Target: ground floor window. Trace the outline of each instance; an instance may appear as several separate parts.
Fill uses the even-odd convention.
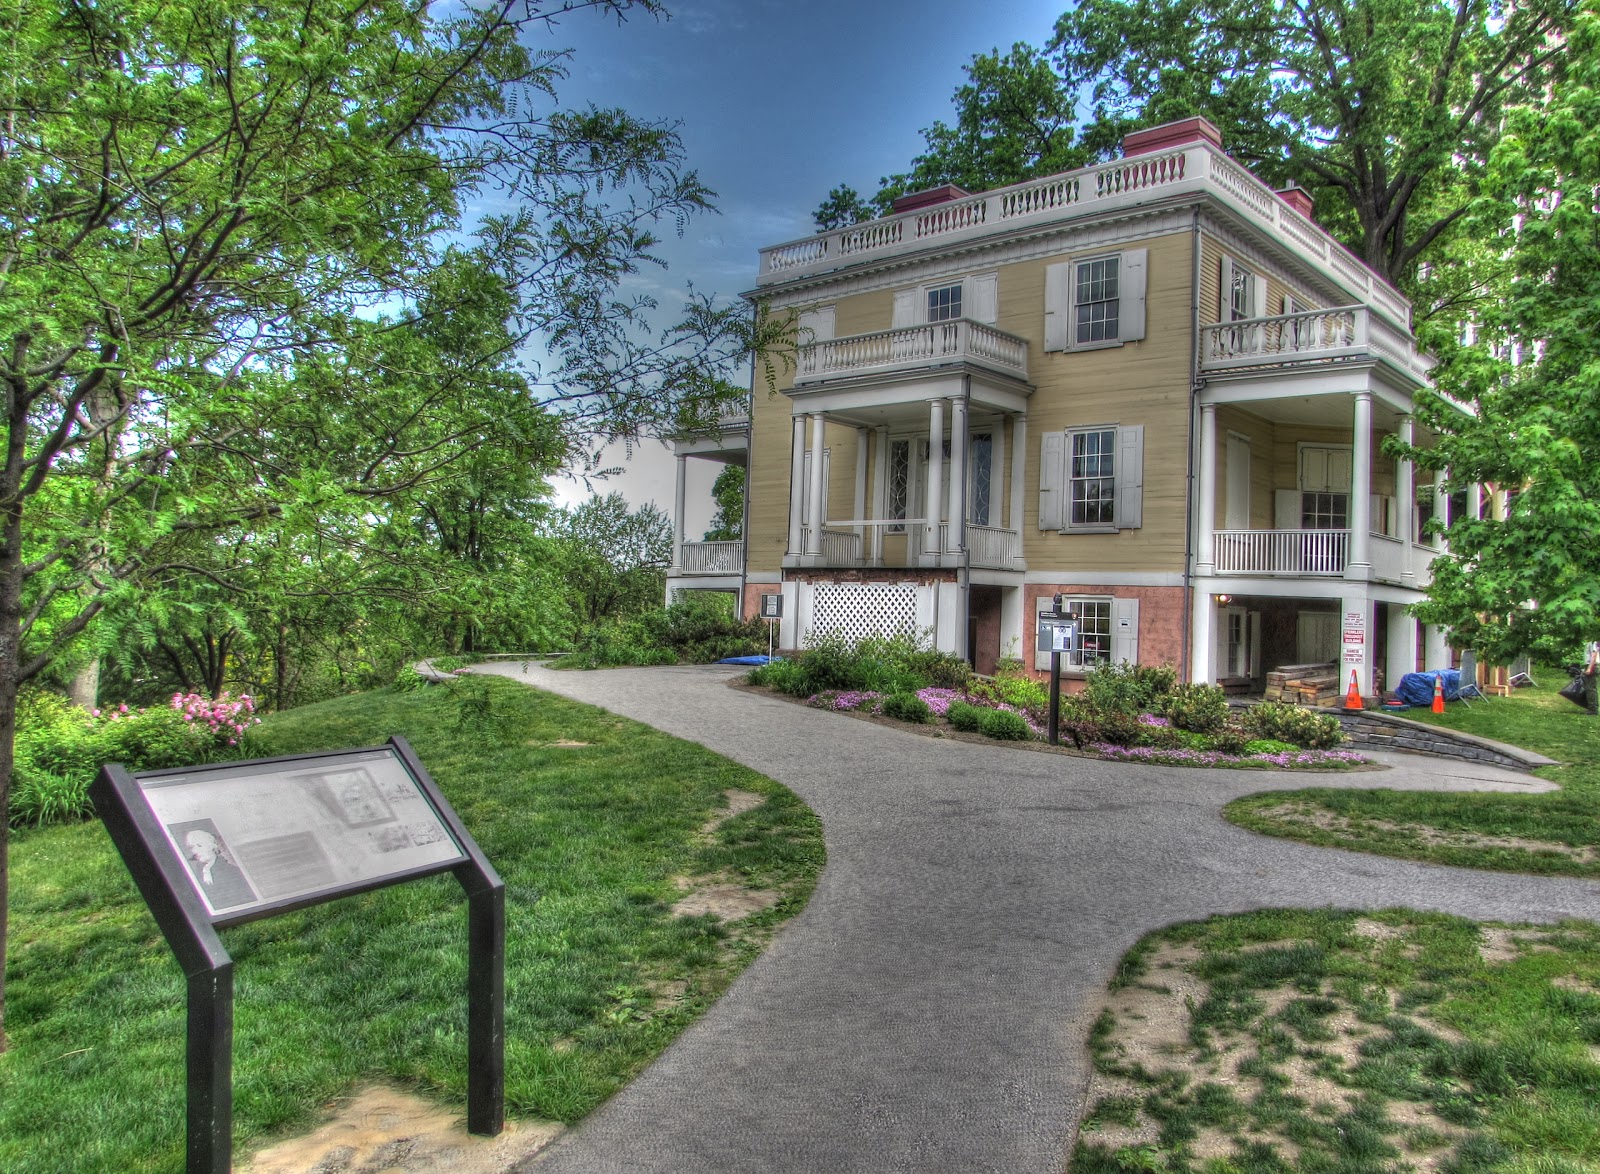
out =
[[[1069,598],[1063,600],[1063,609],[1078,620],[1078,651],[1063,657],[1063,667],[1088,669],[1110,661],[1112,648],[1112,600],[1108,598]]]

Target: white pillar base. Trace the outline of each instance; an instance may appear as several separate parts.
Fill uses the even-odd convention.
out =
[[[1214,663],[1217,626],[1217,608],[1211,592],[1197,586],[1192,593],[1192,616],[1190,636],[1190,683],[1211,684],[1216,681]]]

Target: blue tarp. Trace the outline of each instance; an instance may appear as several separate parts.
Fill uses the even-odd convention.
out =
[[[766,665],[771,659],[782,659],[780,658],[770,658],[764,655],[746,656],[725,658],[717,662],[723,664],[754,666]]]
[[[1444,699],[1449,702],[1458,699],[1460,680],[1460,670],[1447,668],[1422,672],[1405,674],[1394,691],[1399,698],[1413,706],[1428,706],[1432,703],[1436,676],[1442,678]]]

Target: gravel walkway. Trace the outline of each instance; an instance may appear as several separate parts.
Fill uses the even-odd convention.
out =
[[[615,711],[724,754],[793,788],[824,820],[829,861],[811,902],[717,1004],[640,1077],[524,1169],[530,1174],[960,1171],[1034,1172],[1063,1170],[1090,1072],[1085,1041],[1117,959],[1142,935],[1166,924],[1266,906],[1415,907],[1486,919],[1600,918],[1600,883],[1446,868],[1320,848],[1254,835],[1223,822],[1218,809],[1240,794],[1309,784],[1464,790],[1548,790],[1542,781],[1490,767],[1395,755],[1387,772],[1308,776],[1115,764],[921,736],[727,687],[735,671],[718,667],[561,672],[504,662],[479,667]]]

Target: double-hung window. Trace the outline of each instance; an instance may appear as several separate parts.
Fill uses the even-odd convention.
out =
[[[1114,256],[1077,263],[1075,267],[1075,290],[1074,299],[1076,343],[1080,345],[1119,340],[1119,277],[1120,257]]]
[[[1070,533],[1106,533],[1142,527],[1142,483],[1144,426],[1103,424],[1048,432],[1041,437],[1038,528]]]
[[[1087,670],[1110,661],[1112,650],[1112,599],[1101,597],[1063,599],[1063,611],[1075,619],[1077,626],[1077,650],[1063,657],[1063,667]]]
[[[1115,346],[1145,338],[1146,272],[1148,249],[1128,249],[1119,253],[1072,259],[1045,266],[1045,351],[1067,351]]]
[[[1115,526],[1116,450],[1116,429],[1094,429],[1068,432],[1070,447],[1068,477],[1068,526]]]

